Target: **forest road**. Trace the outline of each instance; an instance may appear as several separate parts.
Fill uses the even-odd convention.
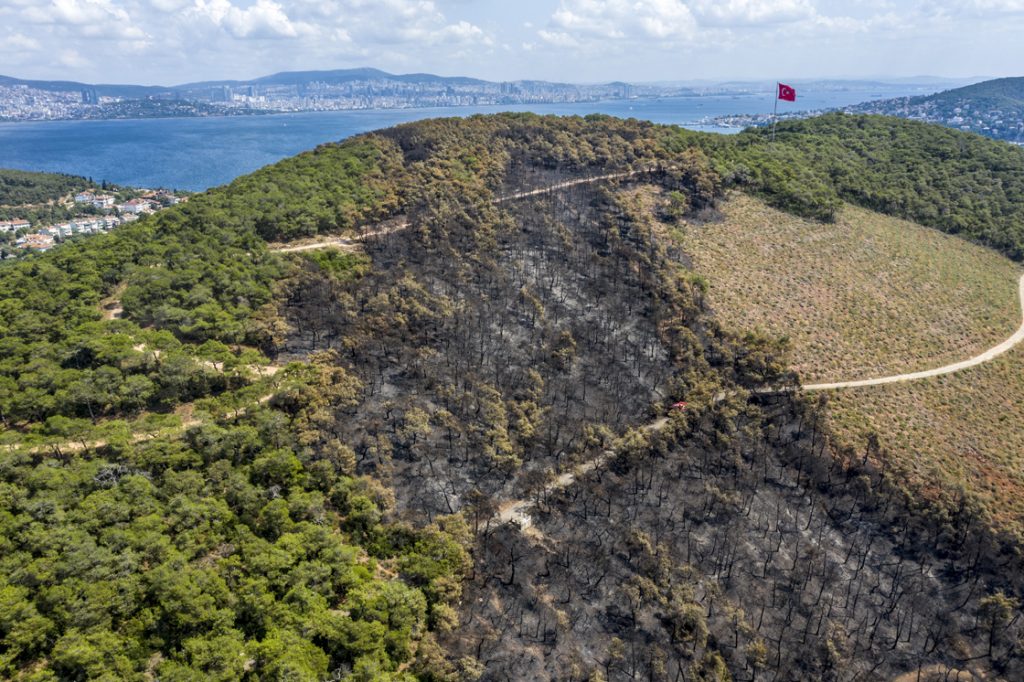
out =
[[[803,385],[798,388],[805,391],[819,391],[863,387],[906,382],[955,373],[987,362],[1003,354],[1024,341],[1024,275],[1020,276],[1018,286],[1022,321],[1016,332],[999,344],[977,355],[965,360],[940,367],[922,371],[862,380]],[[498,506],[496,518],[500,523],[515,522],[531,534],[539,535],[539,531],[532,528],[531,510],[536,506],[536,500],[543,495],[568,487],[582,475],[606,463],[616,454],[612,451],[605,451],[602,455],[581,465],[574,470],[560,474],[532,499],[510,500]],[[667,417],[663,417],[643,426],[644,431],[656,431],[665,427],[669,421]],[[754,393],[779,393],[780,389],[766,388],[754,390]],[[722,392],[714,397],[714,403],[723,400],[732,393]],[[794,386],[781,392],[788,392],[799,390]]]
[[[336,248],[343,251],[353,251],[359,248],[360,242],[368,238],[389,234],[407,229],[412,225],[408,220],[403,219],[398,222],[390,225],[378,224],[375,229],[352,237],[333,237],[292,244],[269,244],[269,250],[276,253],[291,253],[330,248]],[[580,185],[615,179],[630,177],[653,170],[649,168],[575,179],[494,198],[494,204],[500,204],[509,201],[545,194]]]
[[[617,454],[611,450],[606,450],[599,456],[555,477],[541,492],[535,495],[533,499],[519,499],[507,501],[499,505],[494,518],[501,524],[512,522],[516,523],[524,530],[529,529],[531,534],[539,536],[540,532],[532,528],[531,510],[537,505],[537,498],[565,488],[574,483],[578,478],[610,461]],[[641,427],[641,431],[659,431],[669,423],[669,417],[661,417]]]
[[[270,251],[277,253],[291,253],[330,248],[336,248],[343,251],[353,251],[358,249],[362,240],[370,237],[382,235],[400,231],[410,227],[409,221],[403,220],[395,224],[364,233],[356,237],[347,238],[335,237],[323,240],[289,245],[270,245]]]
[[[906,382],[955,373],[987,362],[1010,350],[1024,340],[1024,274],[1019,281],[1019,294],[1022,319],[1021,324],[1015,333],[999,344],[977,355],[965,360],[936,368],[915,372],[870,379],[827,383],[811,384],[800,386],[805,391],[817,391],[854,388]]]

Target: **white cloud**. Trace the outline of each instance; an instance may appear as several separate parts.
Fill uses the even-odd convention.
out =
[[[707,53],[713,50],[735,50],[755,35],[765,43],[788,36],[826,42],[836,35],[874,32],[890,35],[898,31],[913,30],[914,25],[934,27],[938,22],[949,21],[947,10],[930,4],[894,12],[892,0],[866,0],[839,2],[824,0],[563,0],[550,17],[548,27],[535,31],[542,44],[592,55],[599,49],[620,52],[625,49],[641,51],[699,47]],[[977,4],[1024,5],[1024,0],[972,0]]]
[[[618,40],[622,39],[655,40],[659,41],[689,39],[695,34],[696,22],[690,8],[679,0],[649,0],[644,2],[625,0],[564,0],[551,18],[552,30],[543,29],[538,32],[541,38],[550,44],[569,46],[576,44],[582,39]]]
[[[0,32],[22,36],[18,51],[8,39],[6,54],[13,52],[23,64],[25,38],[55,57],[35,64],[34,75],[71,77],[70,64],[80,64],[79,70],[102,68],[104,81],[117,75],[138,78],[139,58],[145,56],[150,78],[167,79],[203,77],[242,77],[291,68],[337,68],[367,65],[393,69],[425,70],[425,60],[457,60],[489,54],[497,50],[493,26],[487,29],[461,16],[448,17],[433,0],[0,0]],[[91,71],[75,75],[86,80],[96,75]],[[76,59],[72,53],[89,56],[89,63]],[[123,57],[131,54],[134,64],[129,68]],[[465,6],[457,6],[452,12],[465,10]],[[61,51],[68,53],[62,65]]]
[[[215,21],[223,26],[236,38],[296,38],[302,33],[309,33],[306,25],[295,25],[280,5],[272,0],[258,0],[255,4],[243,9],[233,5],[226,0],[213,0],[211,4],[211,17],[216,17]]]
[[[696,0],[693,4],[694,11],[702,25],[728,26],[759,25],[792,22],[813,17],[817,13],[809,0]]]
[[[149,0],[149,5],[162,12],[169,13],[180,11],[194,4],[192,0]]]
[[[466,21],[459,21],[458,23],[447,25],[434,33],[434,40],[437,42],[450,42],[462,44],[473,43],[479,43],[489,45],[493,42],[485,33],[482,29]]]
[[[90,65],[90,61],[84,57],[76,49],[64,49],[58,55],[58,60],[61,65],[70,68],[81,68]]]
[[[21,15],[31,23],[52,24],[87,25],[111,20],[128,21],[128,15],[123,9],[112,4],[106,0],[52,0],[52,2],[39,5],[28,6]]]
[[[20,15],[28,23],[70,28],[74,35],[90,39],[130,41],[144,41],[147,37],[145,32],[135,25],[130,15],[124,8],[109,0],[52,0],[48,2],[27,5]]]
[[[1015,13],[1020,12],[1024,12],[1024,0],[970,0],[961,4],[972,10],[980,12]]]
[[[566,32],[554,31],[550,31],[542,29],[538,31],[538,35],[545,43],[559,47],[580,47],[580,42],[575,38]]]
[[[1024,28],[1024,0],[529,0],[517,3],[473,0],[0,0],[0,70],[27,77],[158,82],[168,84],[189,80],[251,77],[282,70],[373,66],[396,72],[425,71],[506,79],[541,78],[560,80],[647,79],[661,77],[742,76],[785,67],[795,71],[882,74],[913,58],[913,72],[982,73],[1011,70],[1024,56],[1018,36]],[[950,51],[952,41],[967,47]]]
[[[28,51],[35,51],[40,49],[41,45],[38,40],[25,35],[21,33],[16,33],[0,38],[0,49],[4,49],[4,51],[13,51],[17,52]]]

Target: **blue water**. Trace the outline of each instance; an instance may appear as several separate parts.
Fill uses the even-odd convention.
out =
[[[68,121],[0,123],[0,167],[75,174],[125,185],[197,190],[223,184],[242,174],[326,142],[340,140],[352,135],[419,119],[507,111],[534,111],[541,114],[582,115],[595,112],[721,132],[737,132],[697,124],[706,117],[771,111],[771,94],[764,96],[714,96],[604,102],[600,103],[349,111],[209,118],[180,118],[110,121]],[[851,89],[845,91],[801,92],[798,105],[783,104],[793,110],[843,106],[898,93]]]

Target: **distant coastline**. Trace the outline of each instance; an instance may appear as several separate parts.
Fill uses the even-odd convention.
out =
[[[80,175],[131,187],[161,187],[197,191],[223,184],[260,167],[324,143],[338,141],[352,135],[427,118],[468,116],[508,111],[561,115],[601,114],[681,126],[708,132],[737,133],[741,128],[715,125],[714,117],[771,112],[771,93],[752,92],[742,95],[712,95],[621,99],[579,103],[430,107],[314,112],[269,113],[257,116],[221,116],[96,120],[60,120],[0,123],[0,167]],[[803,88],[800,95],[801,108],[827,109],[858,103],[878,92],[876,83],[838,90]],[[917,92],[915,86],[908,86],[902,93]]]
[[[246,81],[209,81],[172,86],[102,85],[64,81],[37,81],[0,76],[0,121],[46,120],[101,120],[129,118],[232,116],[274,113],[481,106],[589,103],[609,100],[668,95],[700,94],[689,88],[631,84],[618,82],[581,85],[526,80],[495,82],[469,78],[416,74],[396,75],[371,68],[328,71],[284,72]]]
[[[113,113],[97,115],[73,116],[46,118],[17,118],[0,116],[0,124],[40,123],[52,122],[121,121],[202,118],[233,118],[253,116],[281,116],[316,113],[375,112],[396,112],[414,110],[460,109],[484,107],[510,107],[556,105],[560,104],[573,105],[600,105],[611,102],[635,102],[692,97],[699,98],[708,96],[699,94],[683,95],[634,97],[630,98],[609,98],[588,100],[521,102],[495,103],[491,104],[463,103],[436,105],[428,103],[412,103],[390,106],[362,106],[340,109],[299,109],[295,110],[249,109],[229,109],[178,113],[173,111],[158,110],[140,115],[133,115]]]
[[[730,82],[714,84],[643,84],[620,82],[577,84],[529,80],[495,82],[471,78],[439,76],[431,74],[394,74],[368,68],[327,71],[284,72],[249,80],[204,81],[167,87],[31,80],[0,76],[0,122],[75,120],[122,120],[164,118],[204,118],[216,116],[251,116],[275,113],[385,111],[479,107],[510,107],[562,105],[582,105],[670,98],[745,97],[771,96],[771,82]],[[839,94],[853,89],[873,99],[929,93],[938,87],[934,81],[915,83],[893,83],[819,80],[800,83],[800,89]]]

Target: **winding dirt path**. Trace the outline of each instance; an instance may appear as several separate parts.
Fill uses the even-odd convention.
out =
[[[404,218],[390,225],[379,224],[376,229],[351,237],[325,237],[302,243],[280,244],[269,244],[269,250],[276,253],[294,253],[329,248],[336,248],[343,251],[356,251],[362,241],[372,237],[381,236],[405,230],[411,226],[410,221]],[[636,170],[575,179],[494,198],[494,204],[499,205],[506,202],[554,192],[575,186],[603,181],[630,177],[655,170],[650,167]]]
[[[636,170],[575,179],[541,187],[531,190],[527,190],[496,198],[493,203],[500,204],[509,201],[553,192],[575,186],[602,181],[629,177],[656,170],[655,168],[644,168]]]
[[[766,387],[752,392],[763,394],[794,392],[798,390],[809,391],[835,390],[906,382],[955,373],[987,362],[1003,354],[1024,341],[1024,274],[1018,284],[1022,318],[1021,324],[1015,333],[999,344],[969,359],[932,369],[871,379],[806,385],[782,389]],[[609,450],[594,459],[558,476],[532,498],[509,500],[499,505],[495,518],[499,523],[516,523],[527,534],[540,538],[543,534],[532,525],[532,514],[537,504],[537,499],[567,487],[583,475],[607,463],[616,453]],[[661,430],[668,422],[668,418],[664,417],[642,427],[647,431]],[[722,392],[714,396],[714,402],[725,400],[731,393]]]
[[[817,391],[854,388],[906,382],[955,373],[987,362],[1010,350],[1024,340],[1024,274],[1019,281],[1019,293],[1022,316],[1022,323],[1015,333],[999,344],[975,356],[965,360],[940,367],[922,371],[870,379],[805,385],[800,388],[805,391]]]
[[[540,532],[532,528],[531,510],[536,506],[536,499],[524,498],[509,500],[499,505],[494,518],[500,523],[516,522],[521,528],[536,536],[541,536]],[[534,498],[547,495],[567,487],[574,483],[578,478],[603,465],[613,458],[617,453],[611,450],[606,450],[599,456],[559,475],[534,496]],[[669,423],[669,417],[662,417],[641,427],[641,431],[659,431]]]
[[[381,236],[401,231],[410,228],[411,224],[406,218],[391,224],[379,224],[376,229],[366,232],[354,237],[329,237],[302,243],[287,245],[270,244],[270,251],[278,253],[293,253],[328,248],[338,248],[344,251],[353,251],[358,249],[362,241],[370,237]]]
[[[289,246],[271,246],[270,250],[279,253],[290,253],[335,247],[345,251],[355,250],[359,245],[359,241],[362,237],[357,238],[338,238]],[[405,222],[403,228],[409,226]]]
[[[121,303],[121,297],[126,289],[126,283],[121,283],[115,287],[108,297],[104,298],[100,303],[100,307],[102,319],[108,321],[116,319],[121,319],[123,316],[123,307]]]
[[[1022,316],[1022,323],[1015,333],[999,344],[971,358],[933,369],[870,379],[813,384],[783,389],[767,387],[753,391],[766,394],[798,391],[821,391],[864,387],[912,381],[955,373],[990,361],[1024,341],[1024,274],[1019,281],[1019,293]],[[494,518],[500,523],[516,523],[528,534],[543,536],[532,524],[531,514],[537,505],[537,499],[570,486],[580,477],[607,463],[616,453],[609,450],[598,457],[556,477],[532,498],[508,500],[499,505]],[[292,253],[327,248],[337,248],[349,251],[358,249],[362,240],[407,229],[412,225],[406,218],[389,225],[381,225],[376,229],[354,237],[335,237],[299,244],[270,246],[270,250],[279,253]],[[557,191],[579,185],[633,176],[653,170],[646,168],[637,170],[576,179],[495,198],[495,204]],[[668,418],[663,417],[641,428],[646,431],[661,430],[668,422]],[[723,393],[715,396],[714,401],[724,400],[728,394]]]

